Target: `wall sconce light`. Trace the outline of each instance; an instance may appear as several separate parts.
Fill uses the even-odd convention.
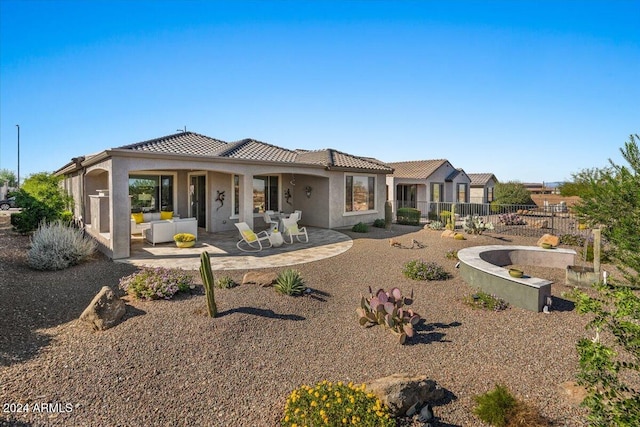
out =
[[[305,189],[304,188],[307,198],[310,198],[312,190],[312,187],[310,186],[306,186]]]

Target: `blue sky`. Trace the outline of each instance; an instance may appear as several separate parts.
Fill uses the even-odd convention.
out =
[[[0,0],[0,168],[17,171],[17,123],[20,127],[20,178],[40,171],[54,171],[76,156],[171,134],[186,126],[189,130],[227,141],[252,138],[287,148],[334,148],[351,154],[374,157],[386,162],[445,158],[468,173],[493,172],[500,181],[540,182],[566,180],[581,169],[608,166],[608,158],[624,164],[619,151],[632,133],[640,133],[640,1],[331,1],[80,1]]]

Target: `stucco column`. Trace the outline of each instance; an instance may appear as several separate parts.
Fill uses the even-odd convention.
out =
[[[248,173],[240,176],[239,207],[239,222],[246,222],[252,230],[254,225],[253,216],[253,175]]]
[[[121,162],[111,162],[112,168],[109,178],[110,212],[110,226],[111,248],[113,252],[112,257],[114,259],[128,258],[130,255],[130,212],[129,189],[129,182],[128,169],[116,166]]]

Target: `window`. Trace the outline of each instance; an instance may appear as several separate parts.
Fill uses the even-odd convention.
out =
[[[129,175],[129,194],[131,197],[131,208],[132,212],[148,212],[169,211],[173,211],[173,187],[174,177],[171,175]]]
[[[457,202],[466,203],[467,201],[467,184],[465,183],[458,183],[457,186]]]
[[[486,188],[487,198],[487,202],[491,202],[494,201],[494,187],[488,187]]]
[[[279,211],[279,176],[253,176],[253,204],[252,208],[254,213],[264,212],[266,210],[270,210]],[[233,208],[234,215],[239,215],[240,183],[240,176],[234,175],[233,180],[234,191]]]
[[[369,176],[347,175],[345,181],[345,211],[348,212],[375,210],[375,177]]]
[[[398,208],[405,207],[416,208],[416,203],[417,185],[397,185],[396,192],[396,199]]]
[[[443,190],[443,184],[441,183],[431,183],[430,201],[433,202],[442,202]]]

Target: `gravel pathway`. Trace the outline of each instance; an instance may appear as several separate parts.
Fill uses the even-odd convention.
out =
[[[533,313],[515,307],[499,313],[474,310],[461,301],[474,290],[463,282],[446,252],[473,245],[502,244],[535,244],[535,240],[524,238],[500,238],[488,235],[470,237],[464,241],[440,238],[440,233],[395,225],[391,232],[375,229],[366,234],[350,233],[354,241],[352,249],[336,257],[296,266],[313,292],[306,297],[285,297],[271,289],[247,285],[215,291],[220,316],[212,320],[205,315],[205,301],[200,287],[191,295],[181,295],[170,301],[128,301],[126,320],[110,330],[94,334],[76,319],[102,285],[117,287],[119,278],[135,270],[132,266],[112,262],[103,257],[61,272],[34,272],[23,263],[29,239],[10,232],[6,219],[0,218],[0,402],[10,412],[0,412],[0,424],[44,426],[276,426],[287,395],[302,383],[313,384],[322,380],[364,382],[395,373],[426,374],[447,391],[447,398],[435,406],[436,426],[483,426],[472,412],[474,395],[486,392],[499,382],[533,405],[558,426],[584,426],[585,410],[568,401],[558,390],[558,384],[574,379],[577,366],[576,341],[585,335],[586,319],[577,315],[571,303],[562,299],[564,272],[537,267],[536,273],[560,283],[553,286],[554,309],[551,314]],[[374,289],[396,287],[416,295],[412,308],[426,319],[415,338],[401,347],[391,333],[380,327],[360,328],[355,313],[361,295],[367,295],[369,285]],[[450,280],[435,282],[414,282],[401,275],[404,262],[414,259],[434,260],[453,274]],[[407,246],[413,238],[426,246],[421,249],[391,248],[388,239],[393,236]],[[53,413],[32,410],[40,402],[59,404]],[[17,414],[9,404],[30,404],[30,412]],[[225,272],[239,282],[246,271]]]

